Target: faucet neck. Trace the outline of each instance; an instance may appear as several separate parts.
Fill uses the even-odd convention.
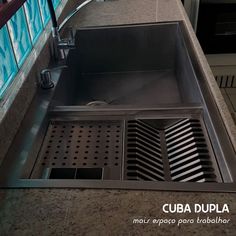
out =
[[[58,26],[58,22],[57,21],[55,12],[54,7],[52,1],[53,0],[47,0],[49,11],[51,17],[52,23],[53,28],[57,28]]]

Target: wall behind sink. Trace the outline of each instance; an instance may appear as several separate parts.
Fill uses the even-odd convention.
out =
[[[40,71],[48,66],[51,58],[51,36],[47,41],[37,58],[33,66],[29,71],[21,86],[19,88],[15,88],[16,92],[14,99],[9,96],[8,98],[0,103],[0,165],[4,158],[18,130],[26,112],[37,90],[37,82]],[[58,20],[61,22],[70,11],[77,4],[73,1],[69,1],[65,0],[66,4]],[[23,66],[19,73],[24,73],[24,66]],[[46,35],[45,29],[41,37],[45,37]],[[49,24],[46,30],[50,30],[51,26]]]

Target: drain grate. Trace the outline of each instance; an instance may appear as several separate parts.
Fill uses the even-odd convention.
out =
[[[123,125],[121,121],[95,121],[76,121],[72,122],[58,121],[54,121],[50,122],[44,141],[31,177],[34,178],[42,178],[42,174],[46,179],[50,173],[51,168],[96,168],[104,168],[104,178],[109,175],[109,178],[118,179],[120,178],[121,161],[122,153],[122,139]]]

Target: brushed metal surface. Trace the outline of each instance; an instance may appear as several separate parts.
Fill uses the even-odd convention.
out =
[[[121,121],[111,120],[106,121],[104,120],[82,120],[78,121],[50,121],[48,129],[31,176],[31,178],[41,179],[45,169],[58,168],[104,168],[104,179],[120,179],[121,168],[122,146],[123,125]]]

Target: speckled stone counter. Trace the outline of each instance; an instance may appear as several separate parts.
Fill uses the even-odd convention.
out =
[[[232,194],[210,193],[188,193],[144,191],[92,190],[58,190],[18,190],[0,191],[1,206],[0,219],[0,235],[4,236],[41,235],[45,236],[70,235],[108,236],[145,235],[182,235],[186,236],[191,235],[205,235],[209,236],[218,235],[235,235],[236,223],[236,195]],[[162,213],[162,205],[166,203],[187,203],[191,205],[197,203],[227,203],[230,209],[230,214],[197,214],[193,213],[171,214]],[[159,226],[156,224],[134,224],[133,219],[137,218],[164,219],[169,218],[178,220],[182,218],[193,219],[198,217],[203,218],[208,217],[212,218],[219,216],[224,217],[231,220],[228,224],[182,224],[178,226],[175,224],[163,224]]]
[[[236,195],[228,193],[195,193],[173,192],[149,191],[106,190],[52,189],[25,189],[16,190],[0,190],[0,235],[5,236],[41,235],[45,236],[50,235],[119,235],[195,235],[235,235],[236,225]],[[74,26],[110,25],[119,24],[153,22],[179,20],[184,20],[188,28],[193,42],[193,46],[199,58],[199,61],[212,89],[212,93],[215,99],[223,118],[233,144],[236,146],[236,132],[235,126],[227,108],[196,38],[192,30],[179,0],[116,0],[118,1],[98,2],[94,2],[81,11],[75,19],[69,23]],[[216,203],[221,204],[228,203],[230,212],[226,214],[199,214],[195,213],[169,214],[162,213],[162,205],[166,203],[186,203],[190,204],[199,203]],[[133,224],[133,218],[172,218],[177,220],[181,218],[212,217],[220,216],[230,219],[229,224],[205,224],[189,223],[178,226],[176,224],[172,225],[164,224],[160,226],[153,224]],[[74,5],[76,1],[70,0],[70,4]]]

